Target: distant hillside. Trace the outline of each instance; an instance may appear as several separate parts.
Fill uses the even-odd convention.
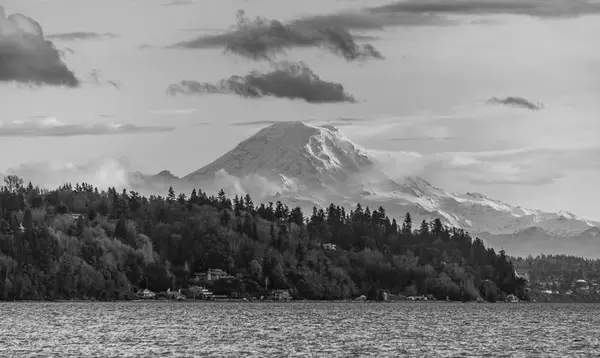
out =
[[[512,255],[517,256],[537,255],[541,254],[556,255],[567,254],[587,258],[600,258],[600,228],[594,226],[581,233],[568,236],[559,236],[543,229],[538,227],[533,227],[525,229],[513,234],[509,234],[495,235],[487,233],[476,234],[483,238],[488,243],[493,243],[494,247],[501,247]]]

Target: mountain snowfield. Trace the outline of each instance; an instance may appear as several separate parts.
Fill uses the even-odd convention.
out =
[[[232,195],[247,192],[262,200],[281,200],[290,204],[301,206],[305,212],[310,212],[313,205],[325,206],[332,202],[350,208],[354,208],[357,202],[372,208],[384,207],[390,216],[400,221],[408,211],[412,214],[414,226],[418,226],[421,220],[431,220],[439,216],[444,223],[462,228],[482,238],[494,247],[515,241],[519,243],[519,236],[528,241],[530,249],[519,254],[536,253],[536,247],[551,239],[577,237],[598,229],[600,222],[585,219],[568,212],[552,213],[510,205],[480,193],[450,193],[436,187],[421,177],[412,176],[395,179],[386,174],[385,165],[379,160],[381,153],[370,151],[354,143],[335,127],[313,125],[303,122],[281,122],[264,128],[215,161],[179,180],[181,184],[213,183],[216,189],[219,185]],[[173,177],[169,172],[163,172],[160,176],[163,181]],[[514,248],[513,252],[521,251],[514,245],[508,245]],[[531,235],[532,227],[536,235]]]

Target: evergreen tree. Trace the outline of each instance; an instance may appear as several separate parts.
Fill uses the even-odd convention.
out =
[[[419,231],[420,235],[425,236],[429,235],[429,225],[424,219],[421,224],[420,229]]]
[[[167,202],[172,203],[174,203],[176,198],[176,195],[171,185],[168,190],[167,201]]]
[[[246,194],[244,198],[244,206],[248,212],[253,213],[255,209],[254,206],[253,200],[251,198],[249,194]]]
[[[407,236],[412,234],[412,219],[410,213],[406,213],[405,218],[403,222],[401,231],[402,235],[403,235]]]

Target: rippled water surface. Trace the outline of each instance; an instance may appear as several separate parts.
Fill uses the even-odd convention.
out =
[[[474,304],[452,303],[338,303],[316,302],[277,303],[180,302],[152,302],[83,303],[0,303],[0,357],[163,357],[167,356],[182,357],[600,357],[600,304]]]

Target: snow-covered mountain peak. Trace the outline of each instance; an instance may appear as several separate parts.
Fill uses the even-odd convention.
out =
[[[276,188],[257,192],[278,193],[291,203],[306,206],[302,208],[310,210],[313,205],[327,205],[332,202],[351,207],[358,203],[375,207],[383,206],[392,217],[399,218],[410,212],[415,222],[440,218],[445,224],[462,227],[472,233],[513,234],[530,227],[536,227],[552,235],[564,237],[582,232],[600,223],[582,219],[568,212],[550,213],[517,207],[492,198],[485,194],[472,192],[464,193],[450,193],[436,187],[426,179],[416,176],[394,179],[385,174],[385,161],[380,162],[377,156],[354,143],[334,126],[316,126],[300,121],[277,123],[262,129],[210,164],[188,175],[183,179],[190,181],[214,180],[220,178],[217,174],[225,172],[237,178],[241,178],[258,175],[262,181],[257,187],[272,186]]]
[[[316,184],[323,185],[328,182],[345,182],[352,174],[367,171],[373,167],[373,163],[368,156],[366,150],[352,142],[334,127],[330,126],[314,126],[302,121],[290,121],[273,124],[261,130],[212,163],[188,175],[185,179],[196,180],[206,175],[211,175],[221,169],[232,175],[239,176],[250,174],[259,174],[269,176],[278,176],[283,175],[288,178],[296,178],[307,184]]]

